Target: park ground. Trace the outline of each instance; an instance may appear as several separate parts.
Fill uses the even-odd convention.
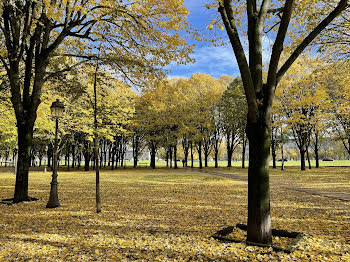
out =
[[[12,205],[0,204],[0,261],[175,261],[350,261],[350,201],[324,196],[324,194],[335,192],[350,196],[350,168],[331,167],[302,171],[291,167],[282,172],[278,169],[271,171],[271,200],[272,228],[301,232],[305,234],[292,253],[276,252],[271,249],[245,245],[244,243],[230,243],[220,242],[209,236],[225,227],[246,222],[247,212],[247,170],[236,167],[228,169],[223,167],[218,170],[209,168],[200,173],[198,169],[169,169],[129,168],[110,171],[102,170],[101,175],[102,210],[99,214],[95,213],[95,172],[73,171],[69,172],[59,171],[59,196],[61,207],[54,209],[45,209],[49,194],[50,172],[34,171],[30,172],[29,195],[40,200]],[[12,197],[15,178],[13,174],[3,167],[0,171],[0,199]],[[301,189],[305,188],[317,190],[321,193],[316,195],[306,191],[294,190],[285,186],[286,185]],[[275,245],[286,246],[286,239],[274,239]],[[244,233],[237,231],[235,237],[244,239]]]

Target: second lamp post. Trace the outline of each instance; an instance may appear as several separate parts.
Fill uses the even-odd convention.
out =
[[[58,164],[57,166],[58,154],[58,119],[63,116],[64,106],[58,99],[54,102],[53,102],[50,108],[51,110],[51,116],[55,119],[56,123],[55,132],[55,136],[53,152],[53,163],[52,168],[53,166],[52,178],[50,192],[50,196],[48,202],[46,206],[48,208],[52,208],[59,207],[60,205],[58,198],[58,191],[57,172]]]

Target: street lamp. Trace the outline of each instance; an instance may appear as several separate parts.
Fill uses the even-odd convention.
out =
[[[53,102],[50,108],[51,110],[51,115],[56,121],[55,136],[53,158],[53,169],[51,185],[50,194],[49,200],[46,206],[48,208],[52,208],[59,207],[60,205],[58,198],[57,168],[58,146],[57,137],[58,139],[58,119],[63,116],[64,106],[58,99],[54,102]]]

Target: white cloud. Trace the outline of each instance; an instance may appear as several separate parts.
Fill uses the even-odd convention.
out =
[[[219,77],[222,75],[231,75],[235,76],[239,75],[237,64],[234,55],[232,48],[229,44],[225,46],[215,47],[209,47],[207,46],[203,47],[195,48],[195,52],[192,56],[196,61],[195,63],[184,65],[172,65],[168,68],[173,72],[168,77],[173,77],[177,76],[188,77],[195,73],[206,73],[211,75],[215,77]]]

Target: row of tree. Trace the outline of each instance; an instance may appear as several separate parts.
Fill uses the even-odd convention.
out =
[[[230,167],[234,151],[238,145],[241,151],[242,164],[244,168],[247,139],[245,135],[246,119],[246,106],[241,79],[224,76],[218,79],[205,74],[195,74],[189,79],[181,78],[160,82],[151,88],[145,89],[139,94],[128,87],[104,70],[100,70],[97,77],[98,89],[97,111],[100,167],[109,166],[113,169],[124,165],[126,149],[131,146],[133,153],[134,167],[136,167],[140,156],[145,150],[149,150],[151,158],[151,167],[155,168],[157,154],[162,148],[167,165],[176,167],[180,154],[186,167],[189,159],[192,167],[194,159],[198,158],[200,168],[207,167],[209,158],[214,158],[216,167],[218,167],[219,152],[225,147],[228,168]],[[348,77],[349,62],[342,62],[327,64],[323,60],[304,56],[294,65],[280,84],[273,107],[272,150],[273,167],[276,167],[276,150],[292,139],[298,147],[301,160],[301,169],[304,170],[307,158],[310,164],[309,148],[312,144],[317,168],[319,164],[319,153],[320,141],[325,138],[341,141],[349,154],[349,103]],[[65,158],[65,165],[80,168],[83,162],[86,171],[91,166],[95,168],[93,145],[93,121],[94,117],[93,96],[94,67],[86,65],[78,71],[83,73],[70,74],[64,86],[52,82],[44,89],[43,100],[38,110],[38,116],[34,129],[33,146],[31,152],[32,164],[36,165],[34,159],[38,158],[41,166],[41,160],[46,156],[50,167],[52,156],[53,121],[50,121],[50,102],[57,97],[64,100],[66,108],[65,117],[60,121],[61,141],[61,156]],[[15,118],[11,110],[9,101],[5,100],[1,105],[2,114],[0,136],[1,156],[8,158],[15,150],[17,141],[16,137]]]

